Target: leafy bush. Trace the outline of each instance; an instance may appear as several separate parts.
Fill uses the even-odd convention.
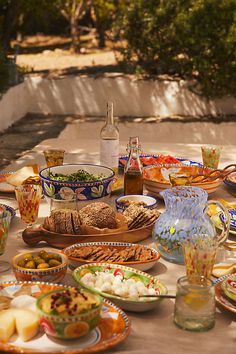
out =
[[[236,95],[236,0],[127,0],[127,7],[120,12],[118,24],[119,34],[128,44],[122,51],[124,60],[128,61],[134,70],[142,71],[150,75],[166,74],[179,76],[185,79],[196,79],[197,85],[193,88],[207,96],[222,96],[230,94]]]

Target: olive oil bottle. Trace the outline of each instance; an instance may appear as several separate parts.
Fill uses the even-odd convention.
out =
[[[140,160],[140,154],[141,148],[139,142],[139,138],[137,137],[130,137],[128,146],[127,148],[129,152],[129,154],[127,162],[125,166],[124,173],[124,195],[135,194],[143,194],[143,168],[142,164]]]

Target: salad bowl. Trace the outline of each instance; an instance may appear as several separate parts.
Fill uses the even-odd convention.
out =
[[[90,201],[101,199],[110,195],[114,178],[114,174],[113,170],[107,167],[93,164],[66,164],[62,165],[44,168],[39,174],[41,179],[44,197],[62,200],[75,200],[83,202],[92,202]]]

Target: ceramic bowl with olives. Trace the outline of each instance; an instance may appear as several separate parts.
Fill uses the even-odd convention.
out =
[[[13,269],[16,279],[20,281],[33,281],[56,282],[60,282],[64,277],[67,271],[68,259],[65,255],[57,251],[46,250],[42,249],[42,250],[21,253],[12,258],[12,263]]]

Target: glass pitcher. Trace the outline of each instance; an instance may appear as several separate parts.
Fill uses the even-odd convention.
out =
[[[166,210],[165,212],[161,214],[155,224],[153,232],[153,238],[158,250],[163,258],[173,263],[184,264],[184,260],[182,248],[183,241],[190,238],[194,235],[206,235],[206,237],[217,238],[219,246],[225,242],[228,236],[230,224],[230,217],[226,208],[219,201],[207,201],[208,197],[207,192],[200,188],[187,186],[180,186],[165,190],[160,193],[163,197],[165,202]],[[218,206],[222,211],[224,215],[223,229],[220,235],[217,234],[215,227],[209,216],[207,214],[207,207],[212,204]]]

